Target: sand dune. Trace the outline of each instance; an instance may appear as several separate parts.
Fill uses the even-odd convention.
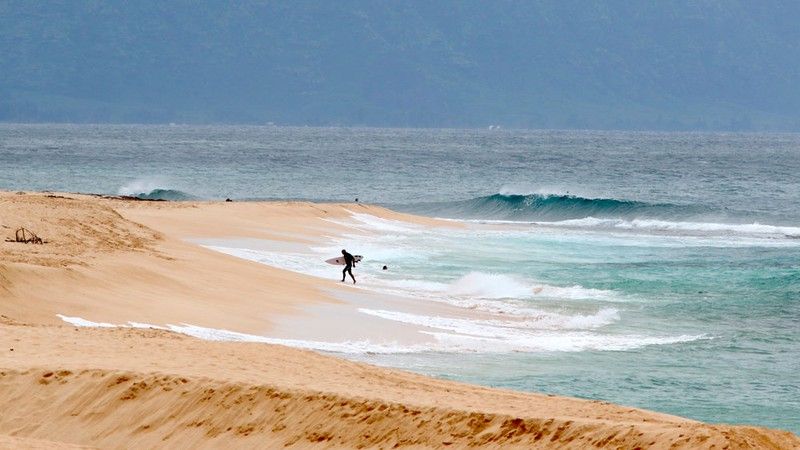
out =
[[[302,446],[376,448],[406,447],[455,448],[477,445],[499,448],[712,448],[792,448],[800,443],[792,434],[750,427],[712,426],[672,416],[598,402],[490,389],[428,378],[278,346],[258,344],[205,342],[156,330],[124,329],[80,329],[16,324],[0,328],[0,368],[0,402],[5,412],[0,419],[0,433],[108,448],[135,447],[252,448]]]
[[[19,226],[30,227],[50,242],[42,246],[0,242],[0,440],[0,447],[49,448],[74,444],[102,448],[273,448],[287,446],[333,448],[461,448],[472,446],[496,448],[800,448],[800,440],[791,433],[755,427],[709,425],[678,417],[600,402],[487,388],[433,379],[280,346],[250,343],[210,342],[158,330],[121,328],[107,329],[65,327],[55,314],[75,315],[99,322],[187,323],[260,334],[283,316],[303,314],[302,306],[317,302],[335,302],[326,292],[347,287],[215,253],[183,241],[187,238],[244,236],[302,241],[334,226],[325,218],[348,216],[353,209],[384,217],[430,225],[439,223],[364,205],[317,205],[305,203],[161,203],[103,199],[91,196],[1,193],[0,198],[0,226],[7,237]]]

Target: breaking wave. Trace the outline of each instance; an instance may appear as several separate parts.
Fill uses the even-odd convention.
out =
[[[118,191],[119,195],[134,197],[145,200],[185,201],[198,199],[198,197],[180,190],[161,187],[167,184],[164,180],[154,179],[137,179],[121,187]]]
[[[696,204],[655,203],[611,198],[593,198],[564,194],[551,194],[539,193],[525,194],[499,193],[493,195],[458,201],[410,205],[402,209],[410,212],[456,219],[492,223],[514,222],[567,228],[620,230],[685,235],[742,235],[773,238],[800,238],[800,227],[785,225],[774,225],[762,223],[762,219],[771,220],[740,211],[722,209]]]
[[[619,219],[603,219],[592,217],[550,223],[558,226],[572,228],[584,228],[613,229],[658,232],[667,232],[733,234],[795,238],[800,238],[800,227],[767,225],[758,223],[740,224],[717,223],[709,222],[669,221],[649,219],[635,219],[631,220]]]
[[[421,204],[406,208],[417,213],[449,216],[455,218],[530,221],[534,220],[555,221],[590,217],[609,218],[660,217],[685,217],[705,211],[700,206],[663,203],[653,203],[631,200],[608,198],[589,198],[565,194],[497,194],[458,201]]]
[[[130,195],[139,199],[150,200],[186,201],[198,198],[179,190],[167,189],[155,189],[148,192],[137,193]]]

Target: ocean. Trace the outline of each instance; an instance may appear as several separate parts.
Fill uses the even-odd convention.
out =
[[[605,400],[708,421],[776,427],[800,432],[800,227],[800,134],[771,134],[317,128],[214,126],[0,125],[0,188],[8,190],[43,190],[126,195],[181,201],[191,199],[358,201],[386,206],[400,211],[452,220],[459,228],[433,229],[356,214],[349,224],[353,231],[306,249],[244,248],[217,242],[210,247],[266,263],[278,260],[288,269],[328,277],[331,269],[314,264],[344,246],[366,258],[356,272],[361,288],[372,295],[411,298],[479,314],[444,316],[392,308],[391,300],[358,309],[364,317],[424,327],[434,343],[409,347],[378,342],[328,343],[317,347],[349,358],[477,384]]]

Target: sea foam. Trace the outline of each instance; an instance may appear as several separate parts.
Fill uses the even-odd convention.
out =
[[[607,299],[613,295],[613,292],[586,288],[577,285],[562,287],[536,283],[510,275],[473,271],[449,284],[446,290],[447,294],[457,296],[468,296],[491,299],[514,298],[521,299],[541,297],[551,297],[565,299]]]
[[[164,187],[170,184],[167,180],[157,177],[143,178],[134,180],[120,187],[117,193],[120,195],[135,197],[148,200],[160,200],[183,201],[197,199],[197,197],[186,192],[177,189]]]
[[[577,219],[545,223],[540,221],[536,224],[544,225],[583,228],[617,229],[651,231],[672,231],[714,233],[726,233],[748,235],[769,235],[779,237],[800,237],[800,227],[782,226],[769,225],[756,223],[746,224],[738,224],[694,222],[678,222],[650,219],[635,219],[631,220],[619,219],[606,219],[591,217]]]
[[[117,325],[57,314],[61,319],[75,326],[90,327],[150,328],[171,331],[210,341],[252,342],[286,346],[342,354],[398,354],[421,353],[497,353],[558,351],[569,352],[591,350],[629,350],[646,346],[682,343],[708,338],[704,335],[688,335],[657,337],[630,335],[601,335],[584,331],[564,332],[542,331],[537,334],[521,333],[516,331],[504,332],[482,324],[467,324],[470,328],[470,334],[458,332],[457,322],[443,321],[431,328],[455,328],[455,332],[425,331],[421,333],[431,336],[434,340],[426,343],[400,343],[392,341],[376,342],[365,340],[334,342],[274,338],[187,324],[159,326],[134,322]],[[423,320],[413,318],[405,320]]]

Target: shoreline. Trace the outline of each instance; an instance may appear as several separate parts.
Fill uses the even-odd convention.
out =
[[[13,234],[13,226],[25,226],[50,241],[44,245],[1,243],[0,339],[5,347],[0,363],[6,395],[0,394],[0,405],[41,395],[56,406],[45,421],[33,414],[42,399],[20,405],[16,419],[28,420],[29,426],[19,426],[19,420],[0,420],[0,434],[103,447],[132,443],[140,446],[187,445],[210,447],[232,438],[231,445],[250,447],[271,443],[321,446],[393,446],[442,447],[480,444],[492,447],[591,447],[694,448],[713,444],[735,448],[787,448],[800,442],[792,433],[745,426],[709,425],[683,418],[594,401],[493,389],[451,382],[274,345],[204,341],[160,330],[76,328],[64,325],[55,314],[80,317],[96,322],[183,323],[258,335],[309,318],[308,308],[336,307],[352,290],[338,283],[245,260],[203,248],[190,240],[244,238],[287,241],[306,246],[324,232],[342,229],[328,219],[346,219],[354,209],[385,219],[406,221],[422,226],[458,226],[448,222],[413,216],[366,204],[290,202],[161,202],[100,198],[82,194],[5,193],[0,193],[0,224],[5,235]],[[157,412],[162,407],[182,412],[170,418]],[[179,398],[173,385],[183,387],[190,400]],[[289,411],[277,421],[265,411]],[[241,408],[226,400],[230,395],[240,399]],[[79,426],[89,426],[84,434],[74,432]],[[249,418],[245,411],[257,413],[257,419]],[[93,410],[101,420],[89,420]],[[158,423],[145,423],[155,414]]]

